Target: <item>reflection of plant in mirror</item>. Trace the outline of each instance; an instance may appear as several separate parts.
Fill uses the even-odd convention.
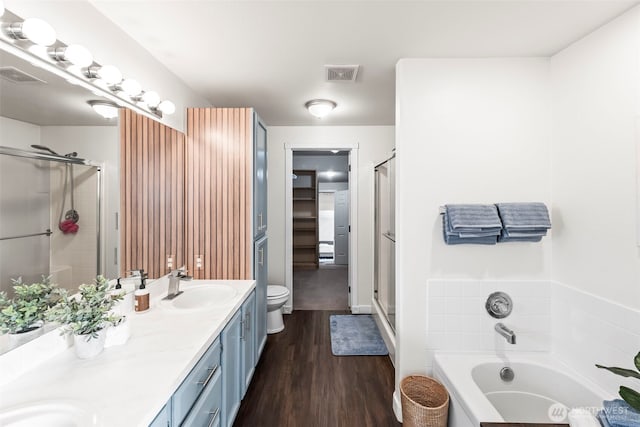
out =
[[[625,377],[630,377],[640,379],[640,352],[634,357],[634,363],[636,370],[616,367],[607,367],[596,364],[596,367],[607,370],[617,375]],[[633,408],[640,411],[640,393],[628,387],[620,386],[619,394],[623,399],[626,402]]]
[[[55,292],[61,297],[57,304],[47,311],[47,319],[58,322],[64,325],[62,332],[77,335],[86,335],[88,340],[98,337],[98,332],[108,326],[118,324],[123,317],[110,312],[116,302],[123,298],[123,294],[112,294],[113,287],[109,285],[109,280],[99,275],[93,284],[89,285],[85,284],[79,286],[79,294],[70,296],[66,290],[60,289]]]
[[[43,276],[41,282],[28,285],[22,283],[22,277],[16,280],[12,279],[15,295],[12,299],[8,299],[6,293],[0,293],[0,332],[14,334],[18,334],[28,332],[41,326],[40,322],[44,320],[46,311],[52,304],[51,296],[56,285],[50,284],[50,277]]]

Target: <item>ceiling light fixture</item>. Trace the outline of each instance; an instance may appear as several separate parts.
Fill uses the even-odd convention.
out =
[[[77,44],[64,47],[59,47],[50,51],[50,56],[54,59],[61,62],[64,61],[68,62],[78,67],[89,67],[93,62],[93,56],[89,50],[82,46]]]
[[[336,154],[340,152],[340,150],[329,150],[334,154]]]
[[[305,103],[305,107],[308,109],[309,113],[316,117],[321,119],[328,114],[338,106],[334,101],[323,99],[315,99],[309,101]]]
[[[119,109],[118,105],[112,102],[99,100],[92,100],[87,102],[94,110],[97,113],[106,119],[112,119],[118,117]]]
[[[23,40],[28,40],[35,44],[43,46],[52,46],[56,41],[56,33],[52,26],[43,20],[36,18],[28,18],[22,22],[10,24],[7,29],[7,34],[16,39]]]
[[[87,77],[101,80],[109,86],[113,86],[116,85],[122,81],[122,75],[119,69],[112,65],[104,65],[106,66],[90,67],[87,70]]]
[[[0,15],[6,22],[0,26],[0,43],[4,37],[6,51],[62,78],[72,84],[80,86],[90,91],[104,100],[90,102],[93,108],[106,118],[117,117],[119,106],[127,106],[138,113],[154,119],[162,118],[164,114],[169,115],[176,111],[176,106],[169,100],[162,100],[156,91],[144,91],[140,83],[132,79],[124,79],[119,69],[112,65],[105,65],[95,62],[92,53],[82,45],[70,44],[58,40],[54,28],[43,20],[36,18],[22,19],[4,8],[4,0],[0,0]]]

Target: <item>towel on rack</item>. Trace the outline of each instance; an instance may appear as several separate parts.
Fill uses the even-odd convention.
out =
[[[534,202],[528,203],[500,203],[496,204],[504,228],[509,229],[551,229],[551,224],[547,208],[544,203]]]
[[[503,229],[498,240],[500,242],[538,242],[547,234],[547,230],[551,228],[551,224],[547,207],[544,203],[534,202],[529,203],[500,203],[496,204],[497,209],[504,228]]]
[[[446,244],[450,245],[459,244],[476,244],[491,245],[496,244],[501,228],[500,221],[495,206],[491,205],[445,205],[442,222],[443,224],[443,236]]]
[[[449,204],[445,206],[445,212],[449,217],[452,231],[460,232],[489,231],[498,231],[503,227],[495,205],[471,204]]]

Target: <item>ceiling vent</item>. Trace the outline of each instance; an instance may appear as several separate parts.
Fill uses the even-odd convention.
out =
[[[33,82],[42,83],[46,83],[46,82],[22,71],[12,66],[7,66],[5,67],[0,67],[0,78],[15,83],[35,83]]]
[[[325,65],[326,73],[326,81],[340,81],[355,82],[356,80],[359,68],[359,65]]]

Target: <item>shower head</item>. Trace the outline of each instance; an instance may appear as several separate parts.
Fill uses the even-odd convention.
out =
[[[57,156],[59,156],[61,155],[57,153],[51,149],[47,147],[42,145],[32,144],[31,147],[35,149],[40,150],[47,151]]]

